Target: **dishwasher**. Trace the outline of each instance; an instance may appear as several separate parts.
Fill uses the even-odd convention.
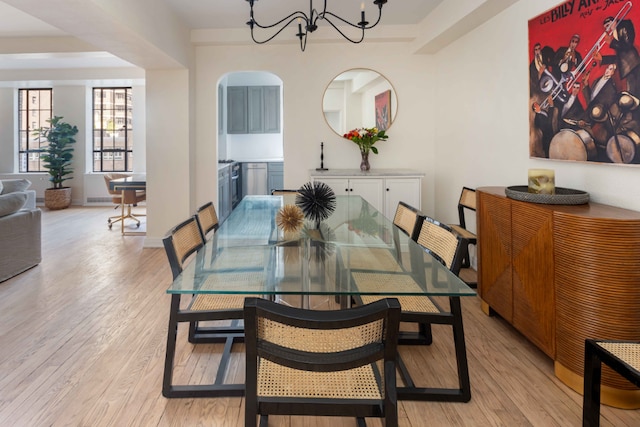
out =
[[[268,184],[267,163],[242,163],[242,173],[243,195],[268,195]]]

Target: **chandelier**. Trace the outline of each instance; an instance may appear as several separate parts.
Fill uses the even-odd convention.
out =
[[[324,0],[324,6],[321,12],[313,8],[313,0],[310,0],[309,15],[301,11],[296,11],[276,22],[269,25],[262,25],[256,21],[253,8],[255,0],[248,0],[250,7],[250,17],[247,23],[251,30],[251,36],[254,42],[258,44],[263,44],[272,40],[293,22],[297,20],[298,26],[298,32],[296,35],[300,41],[300,48],[304,52],[306,47],[307,35],[315,31],[319,20],[328,22],[342,37],[354,44],[363,42],[365,30],[373,28],[380,22],[383,6],[388,0],[374,0],[373,3],[378,6],[378,17],[375,23],[371,24],[365,20],[364,1],[361,6],[361,11],[360,22],[353,23],[327,10],[327,1]],[[362,33],[359,39],[353,39],[342,32],[331,19],[339,21],[355,28],[361,29]],[[267,29],[271,29],[280,26],[280,27],[274,34],[263,40],[256,40],[254,33],[254,28]]]

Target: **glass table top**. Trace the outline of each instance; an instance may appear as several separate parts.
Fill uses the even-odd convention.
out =
[[[284,233],[276,224],[276,216],[284,204],[295,204],[295,195],[279,196],[248,196],[243,199],[202,250],[198,252],[166,291],[171,294],[320,295],[422,295],[471,296],[477,293],[413,241],[402,231],[359,196],[336,196],[336,210],[318,225],[307,221],[297,233]]]

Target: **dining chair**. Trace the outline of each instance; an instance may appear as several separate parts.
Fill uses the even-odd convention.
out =
[[[215,233],[219,226],[218,218],[215,207],[211,201],[197,208],[196,212],[197,218],[206,239],[210,232]]]
[[[415,288],[418,293],[424,288],[419,284],[430,282],[435,287],[439,286],[438,271],[432,263],[438,262],[445,266],[454,274],[458,274],[467,249],[467,241],[452,230],[449,226],[424,215],[419,215],[414,236],[418,245],[410,246],[411,262],[411,270],[404,273],[365,271],[357,270],[351,271],[351,276],[358,290],[373,293],[379,288],[391,286],[408,291]],[[399,345],[430,345],[432,341],[431,325],[435,324],[452,325],[452,330],[457,364],[459,387],[458,392],[463,402],[470,400],[470,385],[463,325],[459,298],[449,297],[449,311],[446,310],[432,298],[426,295],[401,295],[396,297],[400,302],[402,308],[401,321],[418,325],[418,331],[399,331]],[[355,297],[357,304],[369,304],[383,297],[374,295],[359,295]],[[399,357],[398,366],[403,378],[409,379],[410,375],[403,362]],[[432,275],[427,281],[427,271]]]
[[[476,190],[467,187],[463,187],[457,206],[458,211],[459,223],[457,224],[449,224],[453,230],[467,240],[469,245],[477,246],[477,235],[467,229],[465,217],[466,210],[475,214],[476,210]],[[472,287],[477,287],[477,277],[469,278],[465,276],[460,276],[466,283]],[[471,266],[469,253],[463,260],[461,267],[464,268],[468,268]]]
[[[596,427],[600,425],[600,400],[602,369],[602,363],[612,369],[637,387],[640,387],[640,342],[613,340],[605,340],[585,339],[584,377],[583,410],[583,427]]]
[[[382,248],[363,248],[356,246],[347,246],[339,248],[336,266],[336,276],[339,285],[346,275],[350,270],[369,271],[403,272],[404,270],[402,259],[402,250],[400,245],[399,230],[414,240],[417,229],[419,213],[418,209],[400,201],[397,206],[393,221],[394,226],[392,231],[393,237],[393,246]]]
[[[196,252],[205,246],[205,239],[202,228],[198,219],[198,215],[194,215],[173,228],[163,240],[164,247],[170,264],[174,280],[182,272],[183,268]],[[217,320],[242,319],[242,313],[244,301],[244,295],[228,295],[198,294],[193,297],[186,311],[196,311],[207,312],[207,320]],[[229,335],[244,333],[244,328],[239,326],[202,328],[198,326],[198,321],[194,320],[189,323],[189,342],[194,343],[225,341]],[[200,262],[204,261],[197,258],[193,261]]]
[[[126,219],[130,219],[136,222],[136,226],[139,227],[141,222],[137,217],[146,216],[146,214],[132,213],[132,207],[135,207],[139,203],[146,200],[146,192],[143,190],[128,190],[124,191],[111,189],[110,184],[112,180],[129,177],[131,174],[119,173],[108,173],[103,176],[109,193],[111,195],[112,201],[115,205],[114,209],[120,209],[123,213],[122,205],[126,205],[126,210],[124,214],[122,213],[108,218],[108,226],[111,230],[113,224]]]
[[[286,189],[272,189],[271,191],[271,195],[274,196],[292,195],[296,195],[298,192],[298,190]]]
[[[269,415],[341,416],[357,418],[359,426],[365,425],[365,417],[384,418],[386,427],[398,426],[396,381],[397,334],[400,315],[400,306],[396,298],[382,299],[372,304],[346,310],[320,311],[296,308],[257,298],[247,298],[244,304],[246,332],[245,342],[246,356],[245,427],[255,427],[260,415],[260,426],[267,426]]]

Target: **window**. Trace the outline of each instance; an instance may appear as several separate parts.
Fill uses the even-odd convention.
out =
[[[93,88],[93,172],[131,172],[133,165],[133,138],[132,115],[132,103],[131,88]]]
[[[19,142],[19,172],[36,172],[45,171],[41,163],[39,150],[46,144],[46,139],[34,135],[34,131],[40,128],[50,126],[47,122],[52,116],[52,89],[19,89],[19,102],[18,106],[19,128],[18,134]]]

